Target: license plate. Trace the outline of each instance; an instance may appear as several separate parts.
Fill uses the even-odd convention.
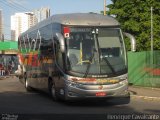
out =
[[[104,92],[98,92],[97,91],[96,96],[106,96],[106,93]]]

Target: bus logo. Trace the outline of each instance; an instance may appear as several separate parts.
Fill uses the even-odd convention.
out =
[[[104,89],[103,88],[103,86],[101,85],[97,88],[100,90]]]

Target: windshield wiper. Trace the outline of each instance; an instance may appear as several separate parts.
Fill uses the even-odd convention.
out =
[[[89,59],[89,60],[86,71],[83,77],[84,78],[86,78],[89,72],[89,70],[91,65],[92,59],[93,61],[94,55],[96,50],[94,48],[91,56]]]
[[[116,73],[114,69],[110,63],[107,59],[108,58],[104,58],[105,61],[111,70],[113,74],[117,74]]]

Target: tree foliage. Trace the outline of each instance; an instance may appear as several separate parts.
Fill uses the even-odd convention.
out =
[[[110,15],[114,15],[117,20],[121,23],[121,28],[122,26],[123,31],[133,34],[135,36],[137,44],[137,50],[140,51],[146,50],[150,50],[151,38],[151,5],[153,8],[153,38],[154,44],[153,42],[154,48],[154,50],[160,50],[160,1],[158,0],[112,0],[113,4],[111,4],[107,6],[109,9],[108,14]]]

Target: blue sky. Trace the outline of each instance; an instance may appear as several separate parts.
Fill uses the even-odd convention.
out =
[[[49,7],[51,10],[51,15],[65,13],[69,13],[82,12],[80,13],[92,12],[101,13],[99,12],[103,10],[103,0],[0,0],[0,9],[4,10],[3,11],[4,31],[5,39],[10,39],[10,16],[17,12],[26,12],[30,11],[34,9],[38,9],[42,7]],[[110,0],[106,0],[108,5],[109,4],[112,2]],[[16,8],[17,4],[20,4],[17,6],[21,6],[22,7],[17,7]]]

